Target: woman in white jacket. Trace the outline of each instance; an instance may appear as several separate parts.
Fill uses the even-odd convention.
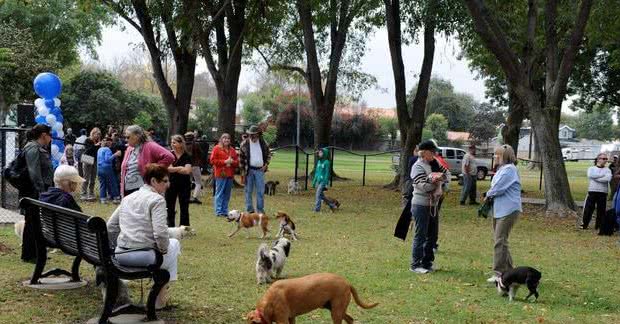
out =
[[[595,165],[589,168],[587,172],[587,176],[589,181],[588,189],[588,193],[585,204],[581,229],[587,229],[593,214],[595,207],[597,211],[595,223],[595,228],[598,229],[600,223],[605,215],[606,209],[607,194],[609,187],[609,183],[612,178],[612,175],[610,169],[605,167],[609,157],[604,153],[599,153],[594,162]]]

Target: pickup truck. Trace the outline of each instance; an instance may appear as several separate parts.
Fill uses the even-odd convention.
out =
[[[464,149],[449,147],[439,147],[441,154],[445,161],[449,164],[451,172],[453,176],[461,177],[462,169],[462,161],[466,153]],[[482,159],[476,158],[477,170],[477,180],[484,180],[489,173],[491,169],[491,162],[487,159]]]

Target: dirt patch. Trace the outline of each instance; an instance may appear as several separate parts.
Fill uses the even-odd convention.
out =
[[[7,254],[12,252],[13,250],[13,249],[0,242],[0,254]]]

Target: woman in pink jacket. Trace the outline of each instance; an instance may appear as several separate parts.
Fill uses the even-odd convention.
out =
[[[126,196],[138,190],[144,183],[142,178],[144,174],[146,165],[152,163],[156,163],[167,167],[173,163],[175,159],[171,152],[148,138],[143,129],[137,125],[131,125],[125,131],[125,136],[128,146],[121,167],[121,193]]]

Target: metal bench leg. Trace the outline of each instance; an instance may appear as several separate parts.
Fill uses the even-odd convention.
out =
[[[104,302],[104,306],[102,314],[99,320],[99,324],[109,323],[107,322],[111,314],[118,295],[118,286],[119,278],[111,274],[107,273],[105,281],[106,281],[106,294]]]
[[[42,274],[46,264],[47,258],[47,250],[45,246],[41,246],[37,242],[37,256],[35,268],[30,282],[31,285],[39,284],[39,279],[42,278]]]
[[[80,277],[79,271],[80,265],[82,258],[79,256],[77,256],[74,260],[72,266],[71,281],[74,282],[78,282],[81,280]]]
[[[147,302],[147,321],[153,321],[157,320],[155,309],[155,305],[157,297],[164,286],[169,282],[170,276],[169,272],[166,270],[160,269],[153,273],[153,279],[154,283],[149,294]]]

